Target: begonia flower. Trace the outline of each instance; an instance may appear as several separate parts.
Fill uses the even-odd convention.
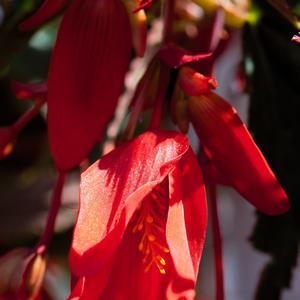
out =
[[[206,201],[202,175],[196,158],[191,149],[185,136],[176,132],[160,131],[148,131],[129,142],[122,145],[103,157],[82,174],[79,213],[75,227],[70,257],[71,271],[76,281],[69,299],[100,299],[194,299],[195,293],[194,289],[201,255],[205,238],[207,215]]]
[[[50,65],[48,80],[48,129],[50,145],[56,165],[59,170],[66,171],[76,166],[87,157],[93,146],[99,141],[107,124],[112,117],[123,86],[124,77],[128,67],[132,45],[132,39],[129,18],[124,4],[119,0],[105,0],[93,1],[79,0],[67,1],[47,0],[35,14],[21,25],[22,30],[33,27],[44,18],[54,14],[66,6],[65,12],[59,30]]]
[[[210,79],[200,74],[197,77],[194,72],[185,67],[180,70],[184,75],[180,81],[182,90],[189,96],[187,107],[190,119],[202,144],[205,148],[215,166],[218,170],[218,174],[225,178],[241,195],[259,210],[267,214],[274,215],[280,214],[288,211],[289,207],[288,197],[280,185],[261,152],[234,108],[217,94],[211,91],[209,85]],[[192,82],[193,84],[200,87],[198,89],[192,86]],[[186,79],[190,77],[191,83]],[[202,88],[206,86],[208,90]]]

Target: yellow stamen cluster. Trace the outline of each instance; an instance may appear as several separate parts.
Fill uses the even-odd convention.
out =
[[[155,265],[160,273],[160,274],[165,275],[167,270],[165,268],[166,264],[166,260],[162,257],[161,253],[169,253],[169,249],[165,245],[164,243],[159,241],[161,235],[164,236],[165,230],[154,221],[153,214],[147,209],[142,209],[142,212],[139,217],[132,231],[134,233],[141,233],[141,238],[138,244],[138,249],[143,255],[143,262],[146,266],[144,271],[148,272],[153,265]],[[156,195],[153,193],[151,197],[153,201],[156,197]]]

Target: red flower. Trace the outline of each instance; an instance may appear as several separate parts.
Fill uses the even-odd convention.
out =
[[[205,236],[207,217],[205,193],[201,171],[185,136],[174,132],[146,132],[132,141],[119,147],[94,164],[82,175],[79,214],[75,228],[70,257],[71,271],[78,279],[69,299],[132,299],[172,299],[177,298],[194,299],[194,289]]]
[[[104,0],[92,1],[80,0],[66,1],[48,0],[33,17],[21,25],[22,30],[31,28],[49,18],[68,3],[59,31],[50,66],[48,82],[48,126],[50,146],[58,169],[63,170],[68,170],[74,167],[87,157],[89,152],[95,143],[99,141],[108,122],[112,118],[123,84],[124,76],[128,67],[132,43],[130,24],[126,10],[121,0]]]
[[[187,106],[189,117],[194,127],[207,156],[208,160],[212,163],[210,168],[206,168],[209,172],[209,176],[213,175],[228,183],[232,186],[243,196],[259,210],[267,214],[274,215],[286,212],[289,208],[289,202],[286,194],[278,182],[268,164],[252,138],[245,125],[239,117],[236,111],[231,105],[216,94],[210,91],[210,87],[215,87],[214,81],[186,67],[181,69],[181,73],[179,77],[179,84],[182,89],[189,97]]]

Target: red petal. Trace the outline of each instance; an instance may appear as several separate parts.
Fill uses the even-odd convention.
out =
[[[251,203],[259,210],[267,214],[274,215],[286,212],[289,208],[289,204],[287,196],[281,187],[260,151],[253,140],[245,126],[238,116],[234,108],[216,94],[211,92],[202,96],[196,97],[192,97],[189,103],[190,116],[196,131],[201,141],[211,154],[216,165],[222,174],[230,181],[232,186]]]
[[[30,84],[26,84],[13,80],[11,83],[11,88],[12,90],[15,94],[17,98],[22,99],[28,99],[41,98],[45,99],[47,96],[47,84],[46,82]]]
[[[41,7],[34,13],[31,17],[20,24],[19,28],[24,31],[33,29],[39,26],[50,19],[50,18],[54,16],[62,10],[64,6],[66,6],[69,1],[70,3],[70,0],[45,0]]]
[[[172,44],[168,44],[161,47],[158,53],[159,58],[166,64],[170,67],[173,68],[177,68],[188,63],[195,62],[201,60],[202,60],[211,56],[211,53],[199,54],[193,55],[189,52],[183,49]]]
[[[48,94],[48,124],[50,145],[58,169],[67,170],[74,167],[87,157],[89,152],[95,143],[100,140],[104,129],[113,114],[123,85],[123,81],[128,65],[131,47],[131,39],[130,26],[126,10],[120,0],[89,1],[83,0],[75,0],[65,13],[58,36],[51,63],[48,83],[49,87]]]
[[[144,201],[140,209],[132,219],[126,230],[121,243],[116,254],[112,271],[104,291],[102,295],[101,299],[119,299],[128,300],[151,299],[166,299],[167,286],[173,273],[173,265],[169,254],[159,250],[155,245],[147,246],[153,250],[147,255],[139,249],[143,234],[147,234],[146,228],[142,229],[140,233],[133,231],[141,214],[145,213]],[[160,200],[154,202],[150,195],[148,200],[146,196],[146,209],[152,204],[154,212],[154,224],[162,230],[162,236],[157,235],[154,227],[148,228],[149,232],[151,230],[155,236],[155,241],[159,243],[163,241],[162,246],[165,246],[165,236],[164,231],[168,208],[168,194],[166,191],[165,197],[161,203]],[[164,261],[163,273],[162,275],[155,262],[151,261],[156,258],[159,257]],[[160,203],[158,212],[158,206],[153,206]],[[158,187],[163,188],[162,185]],[[146,214],[150,212],[148,210]],[[149,268],[145,271],[148,266]]]
[[[222,174],[216,165],[214,161],[211,153],[207,149],[202,146],[201,149],[199,157],[199,161],[203,174],[205,181],[207,184],[220,185],[224,185],[228,186],[231,184],[229,180]]]
[[[185,93],[186,94],[190,96],[198,96],[207,93],[210,89],[214,89],[217,88],[217,82],[214,77],[209,77],[205,76],[200,73],[195,71],[191,68],[187,67],[183,67],[180,71],[178,79],[178,83],[180,87]]]
[[[109,273],[107,267],[111,262],[127,225],[132,215],[143,199],[153,188],[163,180],[188,148],[188,142],[185,136],[172,132],[159,133],[147,132],[131,142],[123,145],[113,151],[91,166],[82,176],[79,214],[75,228],[70,258],[72,270],[75,275],[83,276],[99,272]]]
[[[191,149],[185,155],[180,162],[180,167],[176,168],[169,176],[170,188],[170,204],[166,232],[167,241],[170,249],[170,253],[176,270],[168,292],[168,299],[180,299],[179,295],[185,299],[194,299],[194,290],[201,256],[205,240],[207,220],[207,211],[205,191],[202,175],[197,159]]]
[[[76,285],[67,299],[68,300],[98,300],[101,294],[105,283],[100,276],[94,275],[96,276],[81,277],[78,281]]]

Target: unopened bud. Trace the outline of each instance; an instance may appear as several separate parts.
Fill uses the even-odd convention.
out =
[[[28,296],[28,299],[36,299],[36,296],[39,294],[44,278],[47,264],[45,256],[39,254],[34,258],[27,276],[26,277],[26,288]]]
[[[138,56],[142,57],[144,54],[146,48],[147,38],[147,19],[145,11],[142,9],[136,12],[132,12],[136,7],[139,1],[135,0],[125,0],[123,2],[127,9],[129,18],[130,20],[132,32],[132,42]]]

